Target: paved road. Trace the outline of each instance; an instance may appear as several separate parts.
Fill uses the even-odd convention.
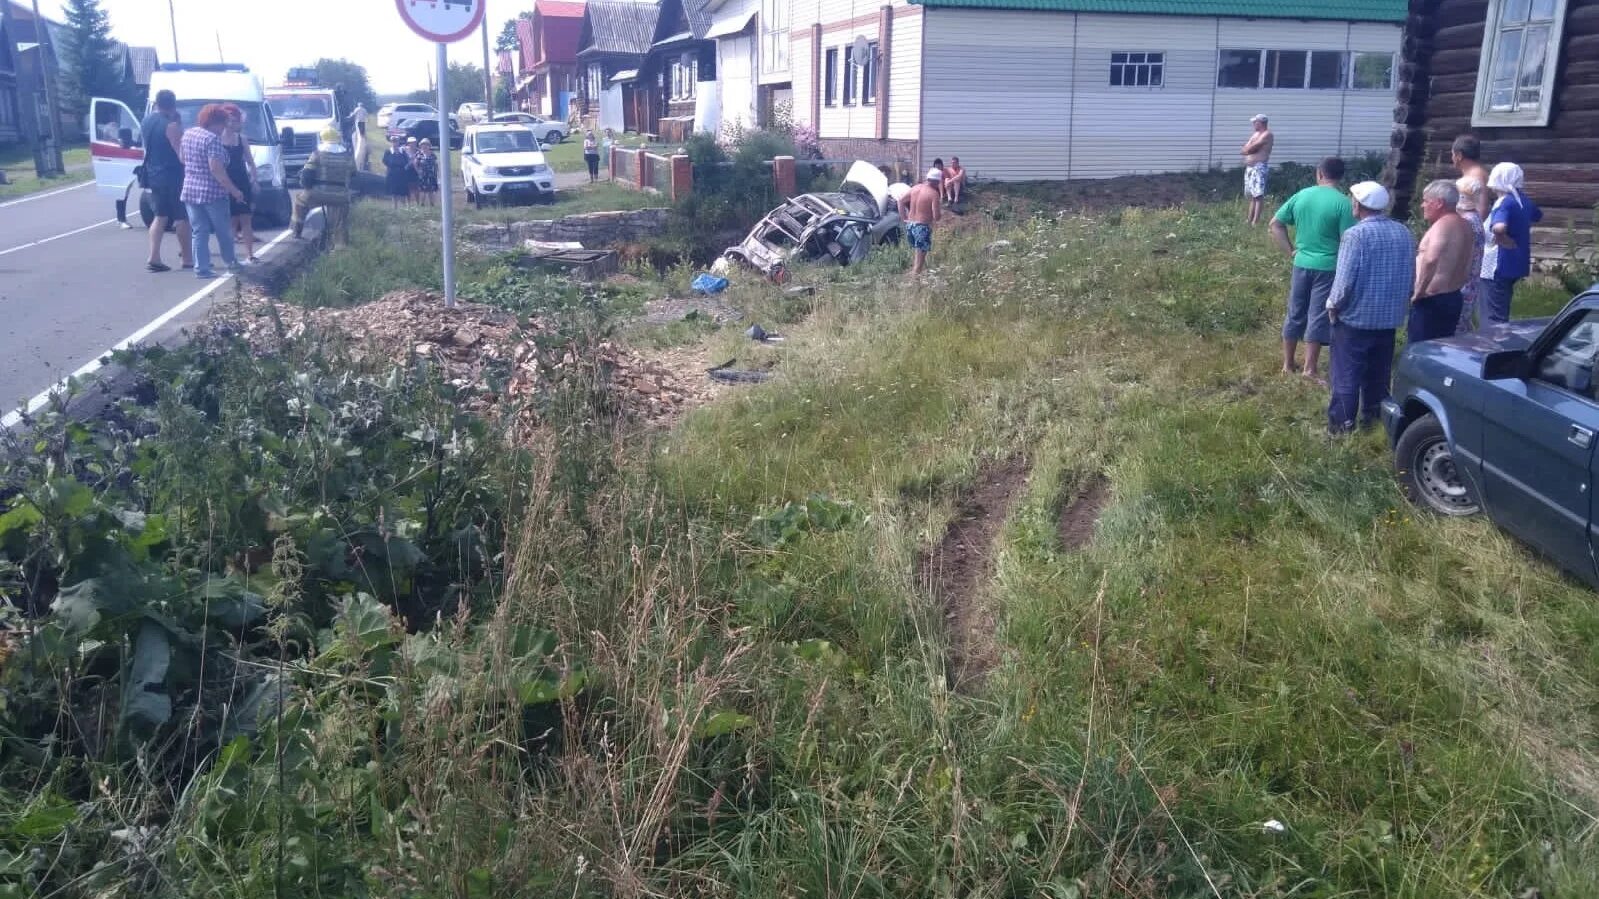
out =
[[[204,316],[211,295],[226,295],[219,289],[195,300],[197,293],[218,282],[204,282],[177,269],[176,236],[167,236],[163,256],[175,270],[157,276],[146,272],[147,237],[142,229],[124,230],[115,222],[113,205],[89,184],[0,203],[0,415],[4,415],[100,357],[123,340],[148,330],[140,339],[158,339]],[[191,298],[193,304],[162,323],[161,318]],[[281,231],[257,232],[262,245],[280,235]]]

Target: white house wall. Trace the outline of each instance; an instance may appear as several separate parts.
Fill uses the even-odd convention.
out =
[[[893,16],[886,62],[889,76],[888,138],[914,141],[920,137],[922,110],[922,60],[924,8],[899,0],[887,3],[862,0],[793,0],[790,33],[790,73],[792,77],[794,114],[800,121],[810,121],[813,92],[820,91],[823,97],[817,128],[822,139],[877,139],[878,106],[872,105],[843,106],[842,87],[838,90],[834,107],[825,105],[825,90],[812,70],[814,62],[825,75],[826,49],[838,48],[842,68],[848,48],[858,36],[877,42],[883,6],[891,7]],[[821,53],[813,55],[813,24],[822,24]]]
[[[957,155],[977,177],[999,180],[1099,178],[1138,173],[1191,170],[1240,164],[1237,150],[1250,133],[1249,118],[1258,112],[1268,115],[1278,136],[1274,161],[1312,162],[1331,153],[1351,154],[1387,148],[1394,91],[1216,89],[1217,52],[1224,47],[1399,51],[1399,26],[1321,22],[933,9],[924,13],[922,160]],[[1164,83],[1158,88],[1110,87],[1110,53],[1152,51],[1165,53]]]
[[[717,39],[717,73],[721,94],[721,128],[739,127],[750,128],[756,124],[756,75],[755,38],[752,33],[738,36]]]
[[[917,140],[920,135],[922,108],[922,54],[923,48],[922,15],[897,15],[892,22],[888,64],[890,77],[890,90],[888,120],[888,138],[895,140]]]
[[[924,15],[923,127],[921,152],[924,161],[956,154],[975,173],[1001,172],[1012,179],[1065,179],[1068,175],[1067,148],[1073,135],[1069,85],[1072,76],[1075,17],[1071,15],[934,9]]]
[[[624,117],[622,89],[619,85],[612,85],[605,88],[601,93],[598,120],[598,125],[601,129],[610,128],[619,133],[624,132]]]

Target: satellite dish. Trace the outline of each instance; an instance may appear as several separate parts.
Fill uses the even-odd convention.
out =
[[[868,40],[863,36],[858,36],[853,43],[850,52],[850,61],[856,65],[864,67],[872,61],[872,51]]]

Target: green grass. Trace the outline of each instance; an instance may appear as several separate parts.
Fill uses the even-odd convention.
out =
[[[519,435],[537,451],[498,601],[412,637],[380,667],[346,644],[298,680],[287,743],[263,736],[187,788],[144,859],[106,864],[129,882],[155,868],[196,895],[383,895],[1148,897],[1470,899],[1599,896],[1599,606],[1593,594],[1482,520],[1435,520],[1402,501],[1382,436],[1326,437],[1324,390],[1278,373],[1280,307],[1289,272],[1262,229],[1245,230],[1239,202],[1191,202],[1175,208],[1075,211],[986,224],[976,212],[939,236],[931,279],[907,282],[905,249],[884,249],[858,268],[796,267],[803,296],[741,274],[724,299],[789,336],[783,348],[754,347],[731,326],[703,335],[708,356],[776,366],[772,383],[733,391],[665,431],[608,430],[606,398],[578,377]],[[985,465],[1024,457],[1029,471],[999,529],[992,574],[978,580],[976,628],[952,635],[946,607],[920,584],[918,558],[964,512],[957,499]],[[358,212],[356,247],[325,260],[301,289],[354,302],[385,283],[434,279],[421,212],[372,217]],[[551,372],[603,372],[586,354],[650,291],[561,292],[534,280],[498,279],[503,301],[523,311],[561,307],[584,323],[554,339]],[[584,686],[557,714],[519,701],[520,626],[551,630],[563,680]],[[1089,481],[1103,477],[1111,496],[1087,545],[1062,545],[1058,513]],[[954,644],[992,644],[993,667],[981,683],[953,691],[944,676]],[[1547,313],[1565,300],[1557,289],[1534,283],[1518,297],[1518,315]],[[473,441],[441,416],[439,465]],[[133,802],[105,800],[82,808],[121,828]],[[312,453],[323,472],[363,450],[340,442]],[[399,631],[381,617],[345,637],[380,644]],[[353,402],[336,413],[361,424],[369,413]],[[60,856],[95,859],[84,838]],[[437,478],[430,464],[393,481]]]
[[[0,186],[0,200],[13,198],[94,180],[88,146],[75,146],[63,148],[63,161],[68,170],[64,175],[42,179],[36,175],[31,148],[19,143],[0,147],[0,169],[5,172],[7,183]]]

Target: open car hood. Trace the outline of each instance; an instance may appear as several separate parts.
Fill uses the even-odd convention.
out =
[[[882,172],[870,163],[859,159],[850,167],[845,176],[843,184],[846,189],[853,184],[866,192],[875,201],[880,212],[885,213],[893,207],[894,201],[887,178]]]

